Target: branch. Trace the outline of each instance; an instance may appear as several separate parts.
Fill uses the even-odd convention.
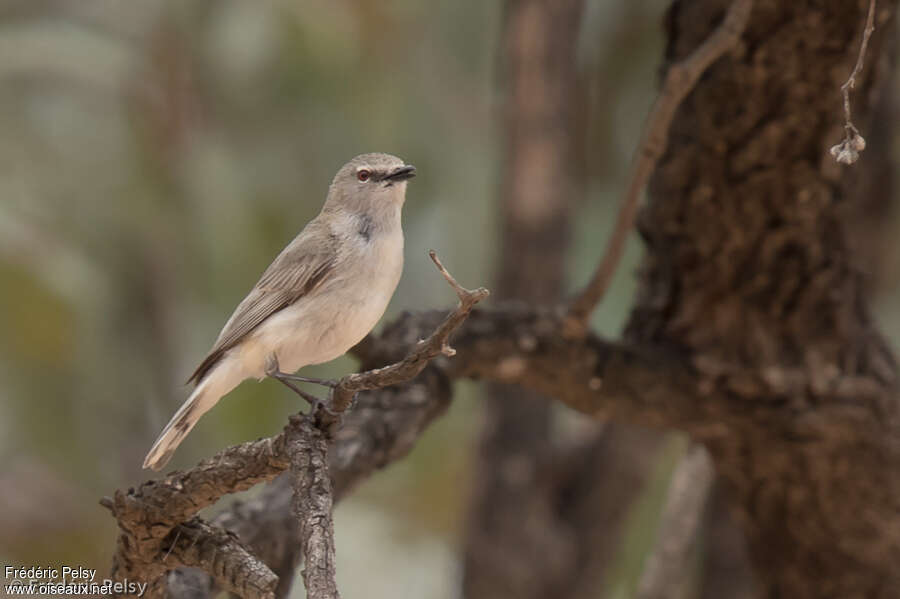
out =
[[[328,470],[326,437],[320,429],[313,425],[312,418],[301,416],[292,416],[293,426],[287,448],[291,461],[293,495],[292,512],[299,525],[299,534],[305,565],[302,574],[308,599],[340,599],[336,583],[335,548],[332,513],[332,486]]]
[[[752,9],[753,0],[734,0],[720,25],[708,38],[687,57],[669,68],[660,94],[652,109],[645,125],[645,131],[633,159],[628,183],[606,251],[590,282],[571,302],[564,323],[564,334],[570,338],[582,337],[587,329],[591,314],[606,292],[624,251],[625,242],[633,226],[641,193],[667,146],[669,129],[677,109],[709,66],[735,45],[742,35]]]
[[[682,588],[689,575],[691,556],[714,478],[714,470],[710,456],[702,446],[694,445],[681,461],[674,472],[663,511],[655,548],[647,560],[636,594],[637,599],[662,599],[678,595],[678,589]]]
[[[328,455],[335,502],[348,493],[355,485],[376,471],[407,455],[415,445],[419,437],[432,421],[445,412],[451,401],[451,386],[446,376],[432,364],[412,381],[403,385],[360,393],[331,442]],[[233,503],[213,519],[216,524],[236,533],[280,578],[274,594],[279,598],[288,597],[295,568],[301,559],[300,544],[291,507],[293,496],[290,475],[284,474],[277,478],[251,499]],[[215,596],[209,576],[199,570],[178,570],[169,574],[169,594],[172,599],[204,599]],[[376,362],[372,356],[362,362],[363,370],[403,358],[403,349],[396,355],[379,352]],[[389,339],[398,328],[389,326],[381,337]],[[393,347],[409,347],[408,337]]]
[[[459,300],[457,308],[449,314],[428,339],[419,341],[415,350],[408,355],[401,361],[382,368],[348,375],[341,379],[331,393],[328,410],[321,410],[319,415],[320,423],[329,429],[339,422],[339,416],[351,405],[354,395],[360,391],[381,388],[402,383],[410,380],[419,374],[431,360],[441,355],[452,357],[456,352],[449,345],[449,337],[466,319],[475,305],[489,295],[489,291],[482,287],[471,291],[460,286],[439,260],[434,250],[430,250],[429,255],[441,274],[454,290]]]
[[[267,564],[278,577],[278,584],[275,590],[275,596],[280,599],[288,597],[293,583],[296,566],[302,559],[295,518],[291,509],[293,495],[290,475],[286,473],[276,478],[250,499],[234,501],[213,519],[214,523],[238,535],[263,562]],[[205,599],[216,595],[209,590],[199,593],[178,591],[172,587],[172,577],[186,572],[179,570],[169,574],[169,599]],[[209,580],[208,574],[192,569],[191,575]],[[194,582],[193,587],[202,589],[204,585]]]
[[[845,124],[845,137],[841,142],[831,148],[830,152],[837,162],[845,164],[853,164],[858,160],[859,154],[866,146],[866,141],[853,124],[851,119],[850,90],[854,89],[856,82],[856,78],[861,72],[864,65],[866,52],[869,40],[874,30],[874,19],[876,4],[876,0],[870,0],[865,26],[856,63],[849,77],[841,87]]]
[[[209,573],[218,588],[249,599],[271,599],[278,579],[264,563],[253,556],[234,534],[197,518],[173,527],[163,539],[154,539],[153,544],[144,543],[135,533],[144,534],[147,530],[136,527],[130,530],[126,528],[132,522],[123,516],[119,520],[121,532],[118,541],[112,572],[114,579],[126,579],[152,582],[145,597],[166,597],[166,585],[160,583],[159,577],[167,570],[177,567],[200,568]],[[116,501],[105,497],[100,503],[116,514],[116,508],[122,506],[117,493]],[[158,526],[154,532],[160,533]]]
[[[180,562],[167,564],[173,553],[165,540],[180,529],[180,525],[226,494],[244,490],[273,478],[294,464],[296,469],[303,464],[296,461],[296,418],[279,435],[230,447],[185,472],[177,471],[160,480],[151,480],[126,492],[116,491],[113,499],[105,498],[100,502],[110,510],[119,523],[120,533],[113,562],[113,578],[153,581],[174,566],[197,564]],[[333,390],[330,403],[332,408],[315,413],[316,425],[331,434],[336,427],[342,413],[349,407],[356,392],[407,382],[420,373],[430,360],[440,355],[454,355],[448,343],[450,335],[463,323],[476,303],[489,294],[483,287],[473,291],[462,288],[446,270],[432,250],[430,257],[460,299],[458,307],[452,311],[428,338],[418,343],[415,349],[399,362],[372,371],[349,375],[341,379]],[[248,580],[231,580],[219,570],[210,572],[216,583],[224,589],[243,588],[253,583]],[[255,559],[246,551],[248,562],[247,572],[255,572],[259,569]],[[271,587],[265,587],[269,597],[278,579],[268,571]],[[230,568],[227,572],[242,572],[240,568]],[[301,492],[307,482],[299,481]],[[165,586],[154,584],[153,589]]]
[[[269,597],[278,579],[234,538],[225,539],[215,529],[183,524],[223,495],[247,489],[257,483],[273,477],[287,466],[286,459],[276,457],[283,440],[283,434],[275,438],[252,442],[228,448],[212,459],[205,460],[189,472],[176,472],[161,481],[149,481],[126,492],[118,490],[112,499],[104,498],[100,503],[110,510],[118,522],[120,531],[112,571],[113,580],[127,579],[153,582],[167,570],[180,566],[201,566],[199,559],[209,552],[199,553],[192,552],[207,547],[217,547],[203,564],[220,588],[232,590],[246,597]],[[163,593],[164,585],[152,584],[151,594]],[[185,548],[178,543],[184,539],[191,539],[190,547]]]
[[[408,385],[361,392],[329,446],[329,463],[336,500],[375,471],[407,455],[429,424],[447,408],[451,400],[450,380],[458,378],[475,378],[515,384],[558,400],[597,419],[618,418],[644,426],[676,428],[694,432],[696,436],[728,434],[728,425],[747,414],[731,414],[733,402],[722,403],[709,396],[697,396],[693,371],[675,355],[605,341],[591,335],[580,341],[563,340],[559,335],[560,321],[555,313],[505,306],[493,311],[473,311],[454,336],[455,359],[434,361]],[[254,499],[235,505],[215,520],[238,534],[282,576],[288,575],[297,558],[292,549],[299,541],[290,508],[292,491],[289,478],[281,477]],[[399,361],[407,351],[411,342],[434,330],[447,316],[440,311],[404,315],[355,350],[367,367]],[[263,536],[258,546],[251,535],[258,533]],[[181,594],[178,599],[195,598],[196,594]],[[283,597],[281,583],[278,596]]]
[[[171,532],[162,546],[165,557],[163,561],[170,567],[173,562],[186,567],[199,568],[207,572],[214,573],[216,582],[221,589],[246,598],[271,598],[278,579],[267,566],[250,552],[233,533],[197,518],[190,521],[180,525]]]

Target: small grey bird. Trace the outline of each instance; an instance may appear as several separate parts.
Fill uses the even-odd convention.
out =
[[[389,154],[373,153],[356,156],[339,170],[332,181],[323,209],[276,258],[224,326],[210,352],[190,378],[197,386],[165,427],[144,460],[143,467],[161,470],[200,417],[245,379],[272,376],[299,393],[290,380],[318,381],[290,374],[307,365],[332,361],[360,341],[380,320],[400,279],[403,265],[403,239],[401,215],[408,180],[414,176],[416,168]]]

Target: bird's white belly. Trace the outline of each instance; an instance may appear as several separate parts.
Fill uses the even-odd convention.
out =
[[[274,343],[281,367],[283,372],[293,372],[306,365],[328,362],[344,354],[364,337],[377,323],[385,311],[390,298],[390,294],[372,292],[363,297],[341,297],[327,298],[328,303],[317,307],[315,317],[311,317],[308,310],[304,310],[301,305],[294,315],[286,315],[291,322],[287,323],[285,336]],[[287,332],[293,329],[293,334]]]

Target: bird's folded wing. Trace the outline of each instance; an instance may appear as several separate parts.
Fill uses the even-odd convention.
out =
[[[199,383],[219,360],[225,352],[233,347],[269,317],[312,292],[328,279],[333,270],[337,254],[335,239],[327,235],[310,236],[305,230],[278,256],[263,274],[261,278],[244,300],[240,303],[231,317],[226,323],[212,349],[187,382]]]

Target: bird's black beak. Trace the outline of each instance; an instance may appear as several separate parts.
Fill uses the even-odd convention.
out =
[[[412,165],[405,165],[395,169],[385,177],[385,180],[393,182],[394,181],[402,181],[410,179],[414,177],[416,173],[416,168]]]

